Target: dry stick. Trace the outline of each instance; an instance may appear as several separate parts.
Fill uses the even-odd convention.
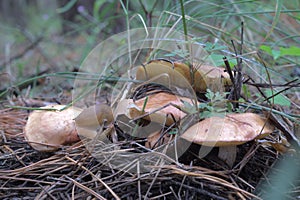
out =
[[[291,140],[291,144],[298,150],[299,150],[300,144],[300,142],[296,136],[291,131],[287,131],[290,129],[283,128],[282,123],[280,123],[280,122],[272,111],[274,106],[274,98],[272,98],[272,101],[271,104],[268,98],[267,100],[271,105],[269,112],[267,114],[267,119],[271,119],[277,128],[284,132],[287,138]],[[258,55],[257,53],[258,57],[262,60],[262,63],[265,68],[269,82],[270,86],[270,88],[273,94],[273,88],[270,75],[265,63],[261,58],[259,53]],[[274,96],[274,94],[271,95]],[[265,124],[266,125],[267,121]]]
[[[0,187],[1,190],[31,190],[31,191],[40,189],[40,187]],[[4,197],[2,196],[1,196],[2,198]]]
[[[235,82],[234,76],[230,67],[230,65],[228,61],[227,57],[223,57],[223,60],[225,64],[226,70],[230,77],[230,79],[233,85],[233,91],[236,91],[237,90]],[[232,97],[234,96],[231,92],[228,98],[230,100],[234,100]]]
[[[161,164],[160,166],[156,166],[159,167],[156,173],[155,172],[155,176],[151,182],[151,183],[144,197],[147,198],[148,194],[149,196],[150,191],[152,188],[154,184],[154,183],[156,180],[162,169],[162,168]],[[162,163],[163,165],[163,162]]]
[[[300,86],[300,82],[293,84],[291,83],[293,83],[299,80],[300,79],[295,79],[293,80],[288,82],[284,84],[272,84],[273,87],[296,87]],[[265,88],[269,88],[270,86],[269,84],[265,83],[251,83],[245,82],[246,84],[251,85],[256,87]],[[254,82],[252,78],[251,80]]]
[[[43,198],[42,197],[43,193],[45,193],[54,200],[57,200],[52,194],[48,192],[48,191],[51,186],[50,185],[46,186],[46,188],[39,184],[38,184],[42,190],[42,192],[38,194],[35,198],[35,200],[39,200]]]
[[[233,185],[237,187],[238,187],[238,185],[232,176],[230,175],[229,177],[232,182]],[[245,200],[247,200],[245,198],[240,192],[236,191],[236,195],[239,196],[240,199]]]
[[[65,175],[63,175],[58,178],[51,177],[52,180],[56,180],[57,182],[52,183],[51,187],[48,189],[51,193],[63,191],[68,191],[70,186],[71,186],[72,183],[68,180],[64,179]],[[61,185],[61,187],[57,187],[60,185]],[[63,186],[65,187],[62,187]]]
[[[267,98],[267,97],[264,93],[260,88],[260,87],[253,85],[255,88],[256,86],[256,88],[261,95],[265,98]],[[254,79],[248,75],[248,81],[251,80],[254,84]]]
[[[8,145],[4,145],[4,148],[8,150],[24,167],[26,166],[24,162],[23,162],[21,158],[20,160],[20,158]]]
[[[139,200],[143,199],[142,198],[141,187],[141,183],[140,168],[140,163],[138,160],[137,165],[137,176],[138,182],[137,180],[138,186],[138,196]]]
[[[195,170],[195,172],[203,174],[212,175],[217,175],[225,178],[228,177],[223,174],[227,174],[231,172],[233,170],[216,171],[206,168],[205,168],[198,166],[196,166],[188,167],[184,165],[179,167],[182,169],[187,171],[194,170]],[[173,165],[164,165],[163,167],[166,169],[173,169],[179,166]],[[155,167],[156,166],[152,167],[155,168]]]
[[[26,178],[22,178],[7,176],[0,176],[0,179],[4,179],[2,180],[6,179],[11,180],[9,179],[16,180],[29,182],[38,183],[48,184],[50,185],[54,183],[52,182],[42,181]],[[0,188],[1,190],[1,186]]]
[[[155,1],[155,2],[149,12],[148,10],[147,10],[141,0],[139,0],[139,2],[143,10],[148,22],[148,27],[152,27],[152,17],[154,16],[152,16],[154,9],[158,3],[158,1]]]
[[[300,150],[300,142],[296,135],[290,130],[284,122],[280,121],[274,113],[270,113],[270,117],[269,117],[271,122],[272,122],[274,126],[284,133],[284,134],[287,138],[291,144],[293,146],[298,150]]]
[[[52,193],[56,190],[51,190],[54,188],[58,186],[61,190],[67,187],[59,187],[59,185],[64,185],[60,179],[58,182],[55,182],[48,186],[47,186],[46,190],[45,188],[41,188],[44,189],[37,195],[35,199],[40,200],[38,199],[42,199],[43,196],[44,198],[47,197],[48,194],[51,198],[52,194],[50,193]],[[65,182],[67,182],[66,180]]]
[[[93,195],[97,198],[102,200],[106,200],[106,198],[105,198],[93,190],[85,186],[73,179],[67,176],[65,177],[70,180],[77,186],[87,192]]]
[[[296,136],[290,131],[285,131],[289,129],[282,129],[282,124],[279,123],[279,127],[278,124],[278,122],[281,122],[277,119],[274,113],[272,113],[272,112],[274,105],[274,98],[271,100],[273,100],[271,104],[269,101],[268,101],[271,105],[270,111],[268,113],[268,117],[266,118],[270,118],[271,117],[274,124],[277,124],[278,128],[284,132],[287,137],[291,140],[292,140],[291,144],[297,148],[297,150],[299,150],[300,144],[300,142]],[[263,61],[262,63],[266,70],[267,74],[267,76],[270,82],[270,87],[273,94],[273,88],[269,72],[267,68],[265,63]],[[260,54],[257,54],[261,60]],[[271,95],[274,96],[274,94]],[[268,97],[267,101],[269,99]]]
[[[190,186],[180,183],[176,182],[178,181],[173,181],[172,179],[172,183],[181,186],[179,187],[183,187],[187,189],[189,190],[187,191],[191,190],[196,191],[198,193],[208,196],[212,199],[221,200],[225,200],[227,199],[220,196],[221,195],[214,194],[208,191],[207,191],[204,189],[197,188]],[[177,198],[180,199],[182,198]]]
[[[235,75],[235,81],[233,82],[234,86],[234,90],[232,92],[232,99],[230,100],[238,101],[238,100],[240,97],[242,85],[242,57],[239,57],[234,43],[232,39],[231,42],[233,46],[235,54],[237,61],[237,72]],[[241,39],[240,37],[241,42],[239,55],[241,56],[243,52],[242,50],[243,44],[243,35],[244,25],[242,21],[241,23]],[[238,108],[239,106],[238,102],[234,102],[236,103],[233,103],[234,109]]]
[[[0,176],[2,173],[10,176],[17,175],[19,174],[17,173],[24,173],[25,171],[29,171],[37,168],[42,166],[46,164],[49,165],[57,163],[57,161],[64,160],[64,157],[60,158],[57,160],[55,160],[57,156],[52,156],[52,157],[33,163],[32,164],[21,168],[10,170],[0,170]],[[45,162],[48,161],[50,162]]]
[[[254,198],[261,199],[255,195],[248,192],[244,190],[233,185],[227,181],[220,178],[202,174],[191,172],[186,171],[182,169],[174,168],[173,167],[173,172],[177,174],[192,176],[193,176],[205,179],[206,180],[214,182],[227,187],[243,193],[246,195],[251,197]]]
[[[182,181],[178,190],[178,194],[177,192],[178,196],[180,196],[180,193],[182,189],[187,176],[185,175],[184,174]]]
[[[270,75],[267,67],[265,63],[261,57],[259,53],[257,53],[257,55],[260,59],[266,71],[267,77],[269,81],[269,85],[272,92],[272,97],[273,95],[273,87]],[[274,103],[274,97],[272,101],[273,102],[271,102],[267,100],[267,102],[271,104],[271,109],[270,113],[272,111]],[[267,99],[266,95],[263,95],[265,99]]]
[[[8,143],[7,142],[6,134],[5,134],[3,130],[0,130],[0,138],[1,138],[3,142],[1,142],[1,145],[4,144]]]
[[[65,168],[69,167],[69,164],[65,164],[65,165],[60,166],[62,167],[57,167],[57,166],[52,170],[48,171],[50,170],[48,170],[44,173],[37,177],[39,178],[45,176],[50,175],[55,172],[59,171]]]
[[[226,70],[230,77],[231,82],[234,83],[234,78],[230,65],[226,56],[224,56],[223,59],[226,69]],[[236,86],[234,85],[233,85],[234,87]]]
[[[255,187],[250,184],[245,180],[237,175],[235,175],[235,179],[236,178],[246,185],[253,190],[255,190]]]
[[[109,186],[98,177],[93,174],[95,173],[93,173],[88,169],[85,167],[81,165],[80,167],[86,171],[94,178],[98,180],[114,197],[115,198],[118,200],[120,200],[120,199]],[[78,163],[77,162],[68,156],[64,157],[66,158],[74,163]]]
[[[283,89],[278,92],[277,92],[269,97],[263,100],[266,101],[267,101],[272,98],[278,95],[283,92],[288,90],[292,88],[294,86],[290,86],[290,87]]]
[[[246,165],[256,152],[257,150],[260,146],[258,145],[253,144],[247,152],[241,161],[237,164],[236,165],[233,170],[237,170],[238,171],[237,176],[241,173],[241,171]]]
[[[188,196],[190,196],[190,191],[188,190],[187,189],[186,194],[185,200],[188,200]],[[189,180],[187,183],[187,186],[190,186],[191,184],[191,183]],[[189,166],[192,167],[193,165],[193,161],[191,161]],[[188,176],[183,176],[186,177]],[[192,193],[191,195],[193,195]]]
[[[161,194],[157,196],[151,197],[151,200],[160,199],[161,199],[163,196],[165,200],[167,198],[164,196],[167,196],[173,193],[171,192],[166,192],[168,193]]]
[[[72,188],[72,200],[75,200],[75,183]]]
[[[176,194],[172,186],[169,186],[170,189],[174,196],[177,200],[181,200],[180,199]]]

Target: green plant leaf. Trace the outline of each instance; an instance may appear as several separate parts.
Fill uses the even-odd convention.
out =
[[[242,89],[244,94],[246,97],[246,98],[250,98],[251,96],[251,94],[249,90],[248,89],[247,85],[242,85]]]
[[[224,65],[223,57],[225,56],[218,54],[210,54],[208,58],[212,60],[215,64],[217,66]]]
[[[212,54],[207,57],[212,60],[215,64],[217,66],[224,66],[224,59],[223,61],[224,55],[218,54]],[[237,64],[236,59],[232,58],[227,58],[227,59],[229,63],[231,68],[232,68]]]
[[[62,13],[67,12],[69,10],[76,4],[77,0],[70,0],[66,5],[60,8],[58,8],[56,9],[57,13],[61,14]]]
[[[277,60],[278,58],[286,55],[291,56],[300,56],[300,48],[295,46],[291,46],[286,48],[284,47],[279,47],[279,50],[273,49],[270,46],[262,45],[261,44],[260,49],[273,56],[274,60]]]
[[[197,110],[194,105],[186,101],[182,100],[181,101],[183,104],[184,105],[182,109],[186,112],[190,114],[196,113],[197,111]]]
[[[168,134],[173,135],[179,134],[177,133],[179,132],[178,128],[172,128],[168,133]]]
[[[99,0],[95,1],[93,8],[93,15],[98,21],[99,19],[99,12],[101,11],[99,11],[101,7],[106,1],[104,0]]]
[[[274,50],[273,48],[272,53],[272,55],[275,61],[276,60],[281,56],[281,51],[279,50]]]
[[[261,44],[260,49],[264,51],[270,55],[272,55],[272,48],[270,46],[262,45]]]
[[[205,42],[205,46],[204,49],[208,51],[210,51],[223,50],[227,49],[227,47],[223,45],[215,44],[208,42],[206,44]],[[201,39],[202,41],[202,38]]]
[[[290,101],[287,97],[282,94],[277,94],[279,95],[274,96],[274,104],[280,105],[282,106],[286,106],[290,107],[291,106],[291,102]],[[266,96],[268,97],[272,96],[272,89],[271,91],[271,89],[267,89],[265,92]],[[272,102],[272,99],[269,100]],[[275,92],[273,92],[273,93],[277,93]]]
[[[281,56],[287,55],[294,56],[300,56],[300,48],[295,46],[292,46],[287,48],[281,47],[280,48]]]

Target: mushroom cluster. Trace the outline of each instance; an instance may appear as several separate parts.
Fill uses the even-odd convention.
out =
[[[215,147],[219,147],[219,152],[218,157],[225,161],[229,166],[233,166],[236,156],[236,146],[257,139],[262,138],[273,132],[274,128],[263,115],[251,113],[232,113],[226,114],[222,117],[218,116],[214,116],[204,119],[200,119],[195,123],[181,133],[179,133],[179,138],[204,146]],[[154,80],[163,74],[167,74],[166,84],[160,80],[160,84],[166,85],[171,81],[175,87],[185,88],[188,82],[195,92],[205,93],[208,87],[215,92],[232,85],[229,75],[222,67],[212,67],[207,65],[203,65],[191,67],[183,63],[171,62],[163,60],[156,60],[150,62],[145,65],[138,67],[136,74],[136,79],[145,81]],[[192,113],[184,112],[185,103],[192,105],[196,105],[196,111],[201,112],[201,109],[197,109],[198,102],[188,97],[162,92],[158,92],[136,100],[130,99],[126,99],[126,105],[122,104],[122,110],[125,108],[127,116],[133,120],[141,118],[153,122],[155,122],[169,126],[182,120],[187,115]],[[154,130],[147,138],[146,147],[154,148],[166,143],[175,138],[167,134],[161,134],[161,130]]]
[[[142,132],[132,136],[135,137],[142,137],[146,139],[145,148],[155,149],[164,144],[172,142],[176,137],[186,141],[204,146],[215,147],[219,147],[219,152],[218,156],[230,166],[234,164],[236,153],[236,146],[265,136],[273,132],[274,128],[263,115],[251,113],[230,113],[223,116],[213,116],[203,119],[199,116],[202,111],[198,106],[201,100],[197,97],[196,93],[205,93],[208,87],[215,91],[232,85],[228,74],[223,68],[204,65],[197,66],[196,64],[190,66],[183,63],[173,62],[169,62],[165,60],[155,60],[138,67],[136,71],[135,79],[144,82],[134,88],[137,91],[140,85],[146,86],[154,83],[163,87],[168,87],[168,90],[155,90],[139,98],[133,96],[124,98],[120,100],[114,109],[107,105],[101,104],[92,106],[83,110],[78,108],[72,107],[60,111],[64,106],[58,105],[42,108],[45,109],[55,109],[56,111],[37,110],[31,113],[24,131],[27,140],[32,147],[41,151],[54,151],[62,145],[74,142],[79,140],[79,135],[86,138],[93,139],[102,131],[107,130],[104,135],[113,139],[113,141],[118,141],[118,136],[115,126],[120,130],[130,127],[130,123],[134,122],[132,129],[128,131],[122,130],[128,134],[133,130]],[[189,121],[189,125],[175,134],[164,134],[174,128],[176,128],[188,116],[193,116],[193,120]],[[194,92],[192,96],[179,94],[178,91],[185,91],[190,89]],[[146,125],[140,121],[144,121],[153,125],[146,128],[137,129]]]

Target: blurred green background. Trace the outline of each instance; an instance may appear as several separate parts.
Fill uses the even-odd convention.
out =
[[[188,34],[195,40],[206,46],[205,48],[216,63],[222,64],[224,55],[228,57],[234,55],[233,41],[238,49],[241,42],[241,22],[244,22],[243,43],[243,53],[245,68],[257,81],[268,76],[264,67],[268,69],[273,83],[283,84],[299,77],[300,49],[300,0],[280,1],[257,1],[245,0],[241,1],[225,0],[215,0],[211,1],[199,0],[183,1],[177,0],[155,1],[139,0],[124,1],[120,0],[91,0],[87,1],[83,0],[0,0],[0,77],[1,81],[0,91],[4,91],[29,78],[41,74],[66,71],[70,72],[77,71],[85,57],[98,43],[115,34],[133,28],[142,28],[146,26],[154,26],[167,27],[184,32],[185,28]],[[295,95],[295,88],[285,93],[292,101],[299,99],[299,92]],[[184,7],[186,25],[183,22],[181,2]],[[57,82],[53,81],[53,87],[59,90]],[[44,92],[40,91],[40,96]]]
[[[87,1],[81,0],[40,0],[0,0],[0,36],[0,71],[5,73],[4,66],[11,58],[20,55],[20,59],[12,59],[10,69],[15,77],[17,79],[38,66],[46,68],[50,66],[56,70],[67,69],[80,64],[90,50],[98,43],[113,34],[132,28],[147,26],[153,26],[176,27],[176,29],[183,30],[181,15],[180,1],[176,0],[158,1],[134,0],[128,1],[108,0],[91,0]],[[202,1],[183,1],[187,18],[187,27],[188,33],[193,35],[204,43],[215,43],[221,40],[230,50],[231,44],[230,39],[239,40],[240,23],[244,20],[245,26],[244,37],[245,47],[254,50],[261,50],[262,45],[268,59],[269,66],[279,65],[283,68],[291,70],[295,63],[299,63],[299,48],[287,49],[292,46],[299,47],[299,34],[300,4],[299,0],[281,1],[242,1],[224,0]],[[38,41],[38,53],[34,52],[37,48],[32,47],[33,51],[26,51],[28,47]],[[283,54],[291,54],[292,58],[282,58]]]
[[[186,28],[188,33],[196,40],[206,45],[206,49],[214,59],[221,59],[224,55],[228,56],[227,52],[234,52],[231,39],[238,45],[241,41],[241,22],[244,22],[244,51],[246,70],[250,69],[259,74],[266,73],[264,67],[268,68],[273,83],[283,84],[300,77],[300,0],[285,1],[281,0],[266,0],[258,1],[244,0],[240,1],[228,0],[199,0],[183,1],[184,9],[186,16],[186,27],[182,21],[182,12],[179,0],[133,0],[127,1],[107,0],[0,0],[0,91],[4,91],[29,78],[40,74],[67,71],[77,71],[81,63],[90,51],[100,42],[112,35],[133,28],[142,28],[146,26],[159,26],[173,28],[182,32]],[[44,87],[39,91],[32,94],[33,97],[45,96],[54,89],[52,96],[56,95],[64,89],[60,82],[53,81],[49,88]],[[300,93],[298,88],[294,88],[284,93],[292,103],[294,114],[299,114],[299,105]]]

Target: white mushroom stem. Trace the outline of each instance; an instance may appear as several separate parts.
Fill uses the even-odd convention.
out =
[[[223,160],[227,165],[228,163],[228,165],[231,169],[236,159],[236,153],[237,155],[236,148],[238,147],[234,146],[221,146],[223,147],[219,147],[218,157]]]

